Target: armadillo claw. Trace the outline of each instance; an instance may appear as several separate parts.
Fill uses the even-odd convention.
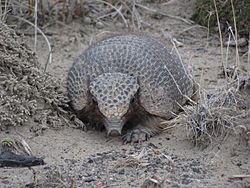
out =
[[[135,143],[143,141],[149,140],[149,139],[152,135],[150,130],[146,128],[136,128],[128,132],[124,135],[123,134],[122,138],[125,143]]]

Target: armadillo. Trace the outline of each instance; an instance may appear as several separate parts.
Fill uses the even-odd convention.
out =
[[[152,37],[132,34],[128,34],[109,37],[97,42],[84,51],[75,61],[69,70],[67,82],[67,90],[71,105],[82,121],[97,123],[104,126],[108,135],[115,135],[122,134],[125,142],[136,142],[146,140],[162,130],[162,126],[161,121],[173,118],[174,116],[193,94],[194,83],[192,78],[180,59],[160,41]]]

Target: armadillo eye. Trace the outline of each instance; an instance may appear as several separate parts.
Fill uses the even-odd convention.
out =
[[[94,104],[98,104],[97,103],[96,97],[92,96],[91,99]]]
[[[135,102],[135,98],[134,96],[131,100],[131,103],[134,103]]]

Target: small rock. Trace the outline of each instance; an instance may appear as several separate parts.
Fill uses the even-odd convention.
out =
[[[236,165],[240,167],[241,165],[242,167],[242,165],[239,161]]]
[[[90,17],[84,16],[83,21],[85,24],[91,24],[92,21]]]
[[[30,184],[26,184],[25,187],[26,188],[32,188],[36,187],[35,183],[28,183]]]
[[[89,158],[88,163],[93,163],[94,162],[91,158],[90,160]]]
[[[237,42],[238,46],[242,47],[247,45],[248,43],[247,39],[245,38],[240,38],[240,40],[239,38]],[[226,45],[232,46],[236,46],[236,42],[233,40],[229,41],[224,42],[224,46],[228,46]]]
[[[158,148],[155,144],[151,143],[150,144],[149,142],[148,147],[150,147],[154,149],[158,149]]]
[[[118,22],[114,25],[118,28],[124,28],[124,24],[120,22]]]
[[[82,179],[86,182],[92,182],[96,180],[92,177],[86,177]]]
[[[104,26],[105,25],[101,22],[97,22],[96,25],[96,26],[98,29],[102,29]]]

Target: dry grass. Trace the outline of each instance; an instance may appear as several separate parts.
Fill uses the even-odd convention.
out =
[[[204,90],[200,91],[200,99],[197,105],[193,106],[184,106],[184,122],[191,131],[191,136],[196,144],[208,145],[215,139],[213,138],[223,137],[230,133],[235,132],[239,130],[247,130],[250,122],[249,110],[250,100],[248,96],[245,91],[249,88],[249,84],[245,85],[245,80],[241,80],[241,81],[233,83],[223,87],[218,88],[209,94]],[[240,86],[237,84],[240,83]]]
[[[153,17],[158,17],[157,16],[180,20],[189,24],[194,22],[177,16],[175,16],[156,10],[150,8],[145,5],[146,0],[137,1],[131,0],[59,0],[27,0],[23,1],[15,0],[3,0],[2,2],[0,15],[3,19],[2,20],[7,18],[7,16],[13,16],[20,17],[24,19],[32,21],[35,25],[46,26],[50,25],[54,23],[67,23],[71,22],[75,18],[83,18],[86,16],[91,18],[95,24],[97,22],[102,22],[107,24],[110,22],[114,23],[121,22],[125,27],[129,27],[141,28],[141,26],[147,24],[143,18],[145,14],[149,14]],[[21,23],[17,25],[20,27],[23,25]]]

